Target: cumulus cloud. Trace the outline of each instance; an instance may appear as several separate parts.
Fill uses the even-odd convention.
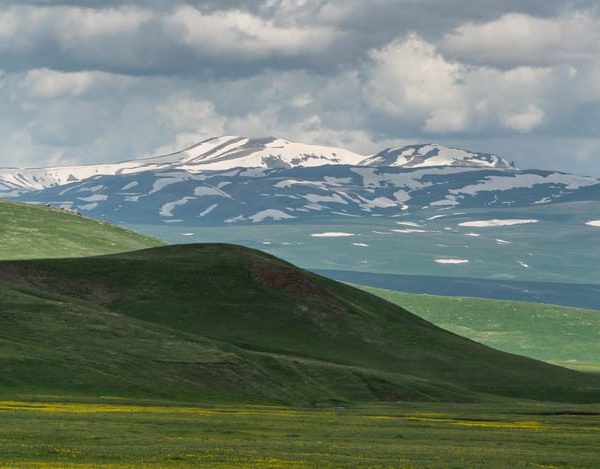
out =
[[[156,154],[166,154],[185,148],[208,138],[224,134],[225,117],[217,114],[213,104],[207,100],[197,100],[190,96],[172,95],[157,105],[156,111],[160,119],[157,124],[173,136],[171,141],[152,151]]]
[[[283,65],[288,68],[300,67],[315,59],[334,44],[345,39],[345,33],[332,27],[307,24],[297,25],[279,25],[273,20],[240,10],[212,11],[183,4],[167,9],[154,10],[141,6],[127,6],[104,8],[61,6],[11,6],[0,10],[0,59],[4,56],[7,66],[17,68],[26,66],[79,69],[93,68],[111,72],[157,74],[165,75],[203,71],[215,74],[224,73],[219,65],[236,68],[237,73],[243,73],[243,68],[236,65],[257,62],[263,65],[278,66],[278,60],[287,60]]]
[[[395,41],[381,49],[371,51],[370,56],[372,63],[365,91],[370,106],[402,120],[418,118],[425,119],[431,118],[436,111],[451,108],[457,116],[461,114],[462,90],[458,82],[463,72],[461,65],[446,61],[436,50],[434,46],[419,38],[414,33],[404,40]],[[453,120],[461,118],[454,117],[446,119],[448,123]],[[440,125],[445,120],[441,118]],[[461,129],[465,125],[458,125]]]
[[[268,135],[345,147],[366,154],[390,145],[429,141],[503,154],[523,167],[534,165],[600,172],[597,154],[600,150],[600,18],[592,0],[577,0],[575,10],[560,0],[469,1],[357,0],[150,0],[56,0],[0,1],[0,106],[4,113],[0,125],[0,165],[113,161],[172,151],[218,134]]]
[[[238,10],[208,14],[191,7],[181,7],[173,12],[166,20],[168,25],[177,30],[183,31],[182,38],[185,44],[189,46],[200,56],[217,56],[230,55],[242,60],[261,58],[272,56],[297,56],[303,54],[311,54],[330,47],[337,37],[343,34],[330,28],[306,25],[281,27],[273,22]]]
[[[529,65],[551,65],[560,62],[571,63],[597,59],[600,54],[600,20],[591,13],[585,11],[567,14],[567,16],[544,18],[518,13],[506,14],[495,20],[483,23],[466,23],[445,35],[441,44],[445,52],[464,61],[482,64],[502,66]]]
[[[135,46],[136,36],[152,17],[151,12],[135,7],[100,9],[73,7],[49,7],[12,6],[0,10],[0,53],[14,59],[22,58],[28,60],[31,66],[34,62],[76,60],[89,63],[116,62],[126,60],[138,62],[141,58],[136,55],[138,51]]]
[[[26,72],[23,78],[22,85],[28,95],[32,97],[41,98],[77,97],[96,92],[103,91],[113,91],[120,88],[124,88],[134,80],[131,77],[96,71],[72,72],[63,72],[47,69],[36,69]]]
[[[499,128],[521,132],[529,132],[543,124],[545,116],[544,105],[553,99],[557,84],[570,78],[559,70],[536,67],[518,67],[506,70],[483,66],[470,66],[447,59],[431,44],[412,33],[406,39],[394,42],[382,49],[370,52],[372,63],[364,90],[366,101],[373,112],[386,115],[401,124],[416,123],[424,133],[472,133],[491,132]]]
[[[525,133],[529,132],[542,124],[545,116],[545,112],[534,105],[529,105],[527,108],[519,112],[509,112],[501,117],[501,122],[506,128]]]

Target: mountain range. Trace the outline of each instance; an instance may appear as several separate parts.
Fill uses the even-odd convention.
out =
[[[541,205],[563,202],[600,199],[600,179],[544,170],[521,170],[497,155],[450,148],[434,144],[411,145],[398,148],[390,148],[368,156],[337,148],[297,143],[275,138],[250,138],[226,136],[207,140],[176,153],[112,164],[28,169],[0,168],[0,196],[64,207],[95,217],[116,222],[141,223],[184,223],[194,225],[314,220],[335,217],[359,217],[369,215],[396,216],[402,212],[427,208],[437,210],[473,207],[508,207]]]

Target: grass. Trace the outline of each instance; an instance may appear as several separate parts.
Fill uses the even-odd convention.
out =
[[[478,298],[434,296],[402,293],[394,291],[360,286],[365,290],[411,311],[423,318],[445,329],[497,349],[541,360],[584,371],[600,372],[600,311],[524,302],[491,300]]]
[[[596,467],[600,462],[600,378],[490,349],[437,327],[402,308],[360,290],[310,274],[263,253],[232,245],[194,245],[165,247],[93,257],[0,262],[0,468],[269,467]],[[0,202],[0,215],[12,215],[1,229],[0,258],[75,256],[123,250],[156,241],[63,212]],[[472,324],[479,311],[463,304],[447,310],[472,314]],[[416,302],[401,301],[425,316],[422,299],[410,294]],[[551,330],[565,326],[558,311]],[[448,301],[443,299],[429,310],[435,312]],[[534,342],[544,344],[542,331]],[[595,350],[590,335],[589,354]]]
[[[0,259],[21,259],[75,257],[112,253],[158,246],[164,244],[157,240],[112,225],[76,215],[71,212],[49,207],[0,201]]]
[[[372,401],[488,401],[506,397],[561,401],[600,402],[600,377],[583,374],[497,351],[438,328],[403,309],[357,289],[303,271],[266,254],[238,246],[209,244],[165,247],[89,258],[0,262],[0,279],[9,283],[0,290],[0,396],[13,399],[26,393],[67,395],[155,397],[212,402],[244,402],[319,406]]]
[[[600,449],[600,407],[562,406],[513,402],[510,409],[499,405],[421,404],[373,405],[326,409],[304,409],[281,407],[232,405],[228,406],[185,405],[163,402],[123,401],[105,399],[93,402],[55,401],[0,401],[0,458],[2,467],[29,468],[112,467],[116,468],[155,467],[402,467],[410,468],[431,467],[522,467],[526,468],[597,467]]]

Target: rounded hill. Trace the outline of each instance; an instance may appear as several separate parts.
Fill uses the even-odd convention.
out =
[[[72,211],[40,205],[16,203],[0,200],[0,259],[20,259],[74,257],[105,254],[161,246],[163,242],[102,222],[83,217]]]

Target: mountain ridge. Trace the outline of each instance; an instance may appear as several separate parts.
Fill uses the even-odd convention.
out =
[[[148,171],[170,170],[181,170],[193,173],[241,168],[252,168],[279,169],[328,165],[370,166],[421,167],[449,166],[460,167],[517,169],[512,164],[495,155],[450,148],[435,144],[424,144],[385,149],[372,155],[363,155],[340,148],[294,142],[274,137],[252,138],[236,136],[222,136],[208,139],[176,152],[157,156],[123,161],[115,163],[31,168],[0,168],[0,195],[13,196],[25,192],[82,181],[93,176],[131,174]]]
[[[398,216],[403,212],[423,209],[442,210],[464,208],[496,208],[543,205],[563,202],[600,200],[600,179],[544,170],[522,170],[496,155],[449,148],[434,144],[421,144],[387,149],[367,157],[337,148],[297,143],[272,137],[258,138],[223,136],[206,140],[175,153],[112,164],[15,170],[0,169],[0,197],[69,208],[93,217],[119,223],[182,223],[191,225],[249,223],[327,219],[331,217]]]

